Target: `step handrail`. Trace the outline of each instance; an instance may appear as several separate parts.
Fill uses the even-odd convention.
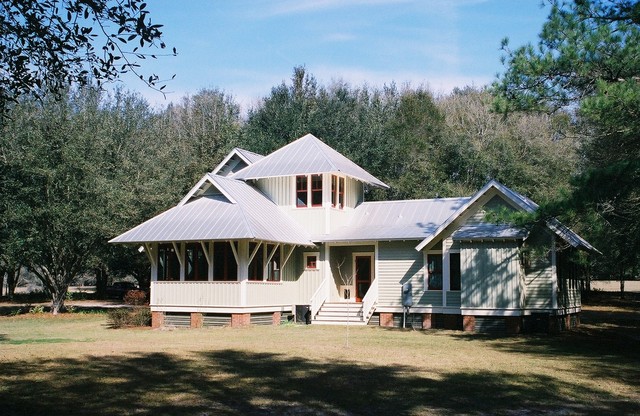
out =
[[[314,293],[311,298],[310,304],[311,312],[311,318],[314,319],[322,306],[328,297],[329,291],[329,278],[325,277],[320,284]]]
[[[374,278],[362,301],[363,315],[363,321],[368,322],[370,317],[373,312],[375,308],[374,308],[378,300],[378,279]]]

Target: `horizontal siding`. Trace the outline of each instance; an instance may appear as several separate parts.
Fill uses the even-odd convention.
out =
[[[378,306],[402,306],[401,295],[402,284],[410,281],[412,284],[414,306],[417,306],[423,291],[424,280],[423,269],[423,256],[422,252],[418,252],[414,248],[417,243],[414,241],[406,242],[380,242],[378,247],[379,249],[378,260],[379,296]]]
[[[461,307],[473,308],[502,309],[513,308],[521,308],[518,248],[516,242],[472,242],[462,244],[461,257]]]
[[[461,292],[459,291],[447,291],[446,296],[446,306],[449,307],[460,307],[461,305]]]
[[[525,283],[525,304],[527,309],[547,309],[552,308],[553,280],[553,269],[550,261],[548,257],[534,257],[531,261],[531,266],[526,268]]]
[[[420,296],[418,301],[418,305],[413,306],[442,306],[442,291],[423,291],[421,296]]]

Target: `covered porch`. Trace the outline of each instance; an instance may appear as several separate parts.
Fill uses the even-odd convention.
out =
[[[355,317],[357,322],[365,324],[373,312],[378,299],[378,261],[378,242],[340,242],[338,243],[326,243],[321,246],[324,253],[323,257],[325,265],[322,282],[312,297],[310,306],[313,323],[322,323],[326,319],[327,323],[342,324],[341,318],[345,319]],[[345,308],[344,304],[355,304],[350,308]],[[345,311],[349,316],[341,316],[341,310]],[[329,318],[324,318],[330,314]]]
[[[293,256],[296,245],[243,239],[239,240],[159,243],[145,243],[144,248],[151,264],[151,282],[150,305],[153,311],[192,312],[190,311],[218,313],[238,311],[281,311],[290,310],[292,305],[300,301]]]

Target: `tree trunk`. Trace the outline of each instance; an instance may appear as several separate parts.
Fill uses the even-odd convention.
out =
[[[8,270],[7,275],[7,297],[11,300],[13,300],[14,294],[20,278],[21,266],[17,266],[14,270]]]
[[[104,299],[106,295],[106,289],[108,282],[108,274],[104,266],[99,267],[94,269],[96,280],[96,295],[98,299]]]
[[[68,288],[64,288],[64,290],[56,290],[52,295],[51,314],[56,315],[64,309],[64,302],[66,297],[67,289]]]
[[[625,286],[624,273],[624,269],[621,265],[620,270],[620,298],[623,299],[625,298]]]

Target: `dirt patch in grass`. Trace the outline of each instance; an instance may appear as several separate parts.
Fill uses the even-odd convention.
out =
[[[44,319],[30,315],[0,318],[0,398],[3,415],[211,415],[421,415],[425,414],[520,415],[563,415],[640,414],[640,359],[637,352],[640,344],[627,336],[624,329],[635,324],[625,319],[638,313],[632,308],[601,310],[602,305],[586,305],[582,329],[553,336],[543,335],[495,338],[453,331],[387,331],[380,328],[304,326],[158,330],[107,329],[105,316],[75,315]],[[623,319],[608,322],[607,313]]]

